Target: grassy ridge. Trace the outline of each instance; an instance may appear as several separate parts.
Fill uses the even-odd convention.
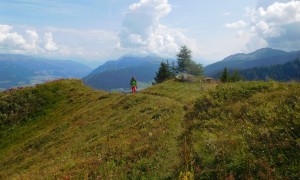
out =
[[[5,123],[1,117],[2,127],[1,131],[0,162],[0,178],[64,178],[147,179],[205,178],[260,178],[264,179],[277,178],[295,179],[300,177],[300,164],[299,160],[300,138],[300,87],[299,83],[248,82],[224,84],[186,83],[170,81],[150,87],[135,95],[90,90],[78,80],[64,80],[44,84],[34,88],[30,88],[9,93],[0,93],[1,111],[2,117],[6,117]],[[19,111],[8,111],[7,106],[13,102],[17,104],[12,107],[18,107]],[[16,118],[10,114],[17,114],[20,118]],[[22,112],[22,107],[27,107]]]
[[[2,178],[15,177],[31,178],[48,177],[62,178],[67,176],[80,178],[87,177],[94,178],[99,177],[116,179],[120,177],[128,178],[147,177],[167,178],[173,177],[180,161],[178,149],[177,137],[182,133],[182,127],[183,111],[180,104],[172,99],[142,94],[131,95],[94,91],[83,86],[80,81],[73,80],[45,84],[45,89],[50,89],[60,83],[65,84],[60,90],[64,98],[34,120],[23,124],[4,134],[1,140],[1,165],[0,170]],[[56,95],[56,92],[49,91],[46,96]]]

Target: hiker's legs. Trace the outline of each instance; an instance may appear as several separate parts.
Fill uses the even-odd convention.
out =
[[[132,93],[136,93],[136,86],[132,86]]]

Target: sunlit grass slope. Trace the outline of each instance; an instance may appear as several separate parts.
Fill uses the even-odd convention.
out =
[[[190,161],[193,162],[195,177],[221,179],[232,177],[240,179],[299,179],[300,175],[300,87],[300,83],[254,82],[243,82],[241,83],[223,84],[218,86],[212,91],[202,94],[197,100],[192,111],[186,115],[185,123],[188,130],[189,144],[190,150],[192,154]]]
[[[129,94],[111,93],[93,90],[85,86],[78,80],[62,80],[47,83],[39,86],[0,94],[1,137],[0,142],[0,179],[38,179],[42,178],[109,179],[176,179],[185,177],[211,179],[219,178],[224,179],[230,177],[243,178],[283,178],[292,179],[300,177],[299,151],[300,147],[300,87],[299,83],[248,82],[224,84],[210,84],[198,82],[190,83],[178,82],[171,80],[151,87],[133,95]]]
[[[1,136],[1,177],[5,178],[16,177],[34,178],[47,177],[61,178],[67,176],[81,178],[88,177],[93,178],[97,177],[108,178],[121,178],[154,177],[161,178],[174,177],[180,161],[177,139],[182,132],[183,111],[180,103],[168,98],[142,94],[133,95],[129,94],[108,93],[89,89],[77,80],[67,80],[48,83],[31,89],[1,94],[1,101],[15,101],[24,107],[35,106],[31,108],[25,108],[31,111],[38,111],[36,116],[29,114],[20,125],[15,127],[11,130],[3,130]],[[40,97],[44,96],[49,105],[37,104],[37,106],[45,106],[41,110],[33,104],[29,105],[20,99],[26,99],[27,95]],[[7,124],[3,129],[9,129]]]

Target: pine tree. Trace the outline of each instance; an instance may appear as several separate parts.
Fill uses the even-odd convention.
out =
[[[187,72],[187,69],[189,65],[192,60],[191,61],[192,55],[191,57],[191,52],[186,46],[182,46],[180,51],[177,55],[178,70],[180,74],[181,73]]]
[[[222,83],[223,82],[228,82],[229,78],[228,71],[226,67],[225,67],[220,79]]]
[[[158,72],[156,72],[156,77],[154,78],[155,82],[156,83],[160,83],[167,79],[171,77],[171,75],[170,66],[168,62],[167,63],[163,62],[161,62]]]
[[[195,63],[192,59],[191,51],[185,46],[182,46],[180,51],[177,55],[177,60],[178,68],[177,68],[179,73],[187,73],[192,75],[201,76],[203,73],[203,69],[202,65],[198,64]]]

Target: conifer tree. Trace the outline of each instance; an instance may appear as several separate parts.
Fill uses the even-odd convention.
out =
[[[225,67],[220,79],[222,83],[223,82],[228,82],[229,78],[228,71],[226,67]]]
[[[158,72],[156,72],[156,77],[154,78],[155,82],[156,83],[160,83],[167,79],[171,77],[171,75],[170,66],[168,62],[167,63],[163,62],[161,62]]]
[[[192,75],[201,76],[203,73],[203,69],[202,65],[198,64],[195,63],[192,59],[191,50],[189,50],[186,46],[182,46],[180,51],[177,55],[178,73],[187,73]]]
[[[187,71],[187,68],[190,64],[192,56],[191,57],[191,52],[186,46],[182,46],[180,51],[177,55],[177,57],[178,69],[179,73],[183,73]]]

